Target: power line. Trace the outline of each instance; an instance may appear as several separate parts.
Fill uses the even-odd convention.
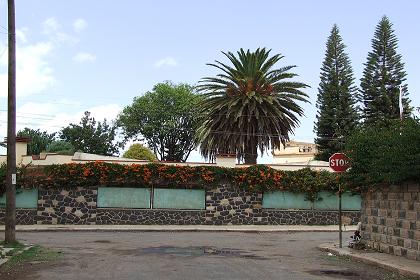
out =
[[[54,128],[63,128],[63,126],[51,125],[44,125],[36,123],[22,122],[16,122],[16,124],[28,126],[37,127],[45,127],[49,128],[47,127]],[[2,126],[0,123],[0,127]]]
[[[8,50],[8,45],[6,45],[2,52],[0,54],[0,60],[6,52],[7,48]]]
[[[18,114],[29,115],[37,116],[48,117],[54,118],[57,116],[44,114],[27,113],[20,113]]]
[[[37,100],[31,99],[31,97],[36,96],[48,98],[57,97],[66,97],[79,98],[87,96],[85,95],[82,96],[78,95],[71,95],[59,93],[51,93],[51,95],[47,95],[43,92],[37,92],[39,93],[34,93],[29,96],[20,97],[20,99],[27,99],[25,100],[30,101],[35,102],[40,100]],[[121,100],[121,98],[117,96],[104,96],[106,97],[100,96],[95,96],[89,95],[89,98],[95,100]],[[133,98],[135,97],[130,97]]]
[[[52,117],[56,117],[53,115],[40,114],[30,113],[20,113],[18,114],[28,115],[41,116]],[[7,112],[7,110],[1,109],[0,110],[2,112]]]
[[[272,118],[274,118],[278,119],[279,117],[280,116],[270,115],[259,115],[259,117]],[[38,114],[26,113],[22,113],[20,114],[37,115],[50,117],[54,117],[56,116],[50,115]],[[251,115],[243,114],[236,117],[234,118],[246,117],[250,117],[255,116],[257,115]],[[233,114],[213,114],[213,116],[233,116]],[[66,103],[50,103],[49,101],[49,104],[57,104],[72,105],[72,106],[76,104]],[[201,114],[195,114],[195,116],[208,116],[208,114],[203,113]],[[337,118],[340,119],[350,119],[346,117],[342,117],[344,118]],[[8,110],[0,109],[0,111],[2,111],[6,112]],[[396,118],[394,119],[398,119],[400,118]]]

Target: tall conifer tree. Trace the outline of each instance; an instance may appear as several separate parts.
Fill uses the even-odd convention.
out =
[[[349,57],[345,52],[345,46],[339,33],[339,28],[334,24],[326,44],[326,51],[325,58],[322,65],[320,77],[321,81],[319,85],[316,105],[318,110],[314,131],[317,135],[315,142],[318,146],[318,152],[317,159],[326,161],[333,153],[342,151],[347,137],[356,127],[358,120],[358,114],[355,106],[357,89],[354,85],[354,80],[353,73]]]
[[[401,55],[397,53],[398,41],[392,28],[392,24],[388,18],[384,16],[377,26],[372,41],[372,51],[368,53],[367,60],[361,81],[361,90],[359,98],[363,106],[363,113],[362,117],[366,124],[377,123],[382,124],[388,120],[393,119],[398,119],[400,115],[399,100],[400,85],[403,93],[402,100],[405,116],[409,115],[411,111],[406,80],[406,75]]]

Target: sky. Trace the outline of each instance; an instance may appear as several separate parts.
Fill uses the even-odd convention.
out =
[[[206,64],[217,60],[226,61],[221,51],[236,51],[241,48],[254,50],[259,47],[265,47],[285,56],[277,66],[298,65],[294,70],[300,76],[295,79],[311,86],[306,92],[312,104],[302,104],[305,114],[291,139],[313,142],[314,136],[313,128],[316,114],[315,106],[320,69],[325,53],[325,44],[333,23],[338,25],[352,63],[356,85],[360,85],[360,80],[375,28],[382,16],[387,15],[393,24],[399,43],[398,52],[403,56],[412,106],[420,107],[420,53],[418,49],[420,43],[418,14],[420,1],[326,1],[268,1],[232,0],[194,1],[76,0],[68,1],[46,0],[16,0],[17,51],[17,130],[27,127],[55,132],[71,123],[78,123],[84,111],[90,111],[97,120],[113,120],[124,107],[130,105],[134,97],[139,96],[150,90],[157,83],[168,80],[178,83],[196,84],[202,77],[218,74]],[[0,0],[0,139],[6,136],[7,80],[7,0]],[[203,161],[198,152],[193,152],[188,161]],[[271,154],[259,157],[259,163],[271,162]]]

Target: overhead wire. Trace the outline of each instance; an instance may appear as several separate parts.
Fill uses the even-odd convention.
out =
[[[19,114],[27,115],[42,116],[51,117],[55,117],[54,115],[40,114],[33,113],[29,113],[17,112]],[[6,112],[8,111],[4,109],[0,109],[0,112]]]
[[[262,137],[283,138],[287,138],[282,134],[274,134],[259,132],[252,133],[242,132],[229,131],[219,130],[211,130],[207,133],[212,134],[226,135],[249,136]],[[42,114],[26,113],[18,113],[18,118],[30,119],[41,120],[55,120],[57,116],[51,115]],[[176,128],[171,131],[176,132],[189,132],[191,133],[195,131],[193,130],[180,128]],[[320,139],[332,140],[336,139],[340,139],[340,137],[314,137]],[[29,124],[37,126],[41,126],[50,127],[42,123],[24,123]],[[7,112],[7,110],[0,110],[0,111]],[[253,116],[251,115],[240,115],[243,116]],[[71,119],[64,120],[71,122]],[[226,114],[219,114],[222,115],[228,115]],[[266,116],[269,117],[275,117],[273,116]],[[53,127],[59,127],[57,126],[50,126]],[[38,117],[32,117],[34,116],[40,116]],[[400,118],[395,118],[396,120]]]

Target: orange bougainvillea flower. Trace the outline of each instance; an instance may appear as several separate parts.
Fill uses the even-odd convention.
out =
[[[306,193],[310,197],[316,197],[317,193],[324,190],[333,192],[338,190],[338,185],[342,178],[333,173],[323,172],[318,172],[308,169],[304,169],[296,171],[284,171],[276,170],[266,166],[258,165],[246,168],[238,168],[232,169],[219,167],[197,166],[199,167],[189,166],[155,164],[139,165],[141,164],[125,165],[97,161],[84,164],[73,163],[51,166],[42,169],[31,171],[29,175],[19,181],[22,185],[33,186],[37,184],[44,185],[58,186],[64,182],[69,186],[84,186],[98,184],[109,184],[122,185],[130,184],[141,186],[152,183],[162,184],[173,187],[184,187],[205,189],[222,182],[228,181],[234,186],[254,191],[268,191],[280,190]],[[360,192],[362,188],[352,187],[353,191]]]

